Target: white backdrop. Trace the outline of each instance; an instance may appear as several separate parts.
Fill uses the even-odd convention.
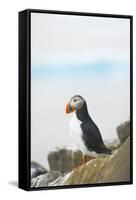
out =
[[[118,186],[102,187],[81,189],[59,190],[44,191],[34,192],[26,192],[17,188],[18,162],[18,92],[18,14],[17,12],[26,8],[45,9],[68,10],[75,11],[103,13],[129,14],[134,15],[134,35],[136,35],[136,11],[135,0],[102,0],[104,1],[98,0],[93,1],[87,0],[66,0],[68,1],[60,0],[40,0],[36,1],[32,0],[24,0],[20,1],[14,0],[10,1],[4,0],[6,1],[1,1],[0,20],[0,89],[0,156],[0,198],[8,199],[12,198],[17,199],[51,199],[86,199],[94,199],[96,200],[102,198],[114,200],[115,198],[118,199],[123,198],[124,200],[129,198],[133,198],[136,194],[136,186],[135,182],[136,176],[136,169],[134,172],[134,185],[126,186]],[[135,156],[136,149],[135,145],[136,137],[134,134],[134,156]],[[135,37],[134,40],[134,56],[136,47],[135,44]],[[136,160],[134,157],[134,170],[136,164]],[[136,127],[136,124],[134,123],[134,131]],[[134,69],[134,77],[136,75]],[[134,87],[136,83],[134,80]],[[134,102],[135,100],[135,93],[134,95]],[[134,57],[134,63],[135,61],[135,55]],[[134,122],[135,122],[135,115],[134,117]],[[135,111],[135,104],[134,109]]]

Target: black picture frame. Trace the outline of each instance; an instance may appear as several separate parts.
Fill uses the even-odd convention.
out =
[[[118,185],[133,184],[133,17],[134,16],[130,15],[108,14],[96,13],[74,12],[68,11],[44,10],[32,9],[29,9],[19,12],[19,143],[19,158],[18,156],[19,163],[18,186],[23,189],[28,191],[35,190],[59,189],[66,188],[78,188],[98,186],[105,186]],[[113,18],[119,18],[130,19],[130,137],[131,141],[130,154],[130,181],[128,182],[99,183],[95,184],[76,185],[62,186],[55,186],[45,187],[31,188],[31,182],[30,184],[31,176],[30,172],[31,150],[31,13],[43,13],[63,15],[70,15],[98,17]]]

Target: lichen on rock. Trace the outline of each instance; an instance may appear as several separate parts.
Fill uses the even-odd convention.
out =
[[[72,171],[75,167],[79,165],[81,160],[83,156],[82,152],[80,150],[74,149],[76,150],[70,149],[68,149],[65,147],[61,148],[57,148],[50,152],[48,156],[48,160],[49,166],[51,171],[61,171],[59,172],[64,173]]]
[[[66,180],[65,185],[89,184],[100,183],[119,182],[126,182],[130,180],[130,138],[128,138],[126,142],[118,149],[113,152],[113,155],[108,156],[110,155],[101,156],[88,162],[82,166],[78,169],[73,171],[73,172],[70,177]]]
[[[80,165],[83,158],[83,155],[81,151],[77,149],[66,147],[57,148],[51,151],[48,156],[48,160],[50,168],[48,172],[44,167],[34,162],[32,162],[31,170],[32,169],[36,169],[36,172],[33,170],[31,182],[31,187],[38,187],[55,186],[68,185],[91,184],[103,183],[124,182],[129,182],[130,180],[130,126],[130,122],[128,121],[117,127],[117,134],[119,138],[112,141],[108,141],[106,145],[113,150],[111,155],[100,154],[96,158],[84,155],[86,158],[87,163]],[[38,176],[38,173],[43,174]]]
[[[61,177],[61,173],[57,171],[51,171],[45,174],[40,175],[36,177],[31,180],[31,187],[45,187],[49,185],[49,183],[53,182],[55,180],[59,177]]]
[[[117,134],[121,144],[123,144],[130,135],[130,121],[131,120],[127,121],[116,127],[118,128],[116,128]]]

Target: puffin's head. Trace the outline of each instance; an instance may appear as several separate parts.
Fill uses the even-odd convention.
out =
[[[82,99],[84,98],[79,95],[74,95],[76,96],[73,96],[67,104],[66,107],[66,112],[67,114],[73,112],[73,111],[77,111],[77,110],[81,109],[85,101],[86,100]]]

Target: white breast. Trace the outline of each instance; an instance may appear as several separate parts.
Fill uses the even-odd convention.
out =
[[[75,113],[74,114],[71,120],[69,128],[70,133],[73,139],[73,141],[81,151],[85,153],[87,151],[86,146],[85,146],[83,141],[82,139],[82,135],[83,133],[81,127],[80,128],[81,121],[79,120],[78,119]]]

